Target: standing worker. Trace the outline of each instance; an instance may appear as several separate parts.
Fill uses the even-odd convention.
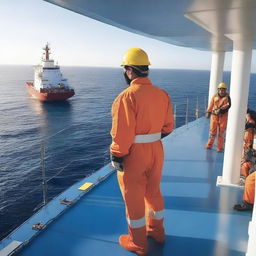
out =
[[[224,135],[226,130],[227,124],[228,115],[228,111],[231,106],[231,100],[229,95],[227,92],[227,88],[226,84],[222,82],[218,86],[218,93],[212,97],[210,104],[208,107],[206,115],[207,118],[211,117],[210,124],[210,135],[207,143],[206,146],[207,149],[211,149],[213,146],[215,138],[218,132],[218,135],[217,152],[222,152],[224,144]]]
[[[148,66],[150,63],[146,52],[139,48],[131,48],[124,54],[122,64],[125,79],[129,87],[122,92],[115,100],[112,106],[112,127],[111,131],[112,141],[110,148],[112,166],[117,170],[117,175],[120,189],[125,203],[129,234],[119,236],[119,244],[126,250],[135,252],[139,255],[146,255],[148,251],[147,236],[151,237],[160,243],[164,243],[164,234],[163,219],[164,201],[160,189],[160,184],[164,155],[161,139],[172,132],[174,124],[170,98],[165,91],[153,85],[148,77]],[[147,208],[148,216],[144,212]]]

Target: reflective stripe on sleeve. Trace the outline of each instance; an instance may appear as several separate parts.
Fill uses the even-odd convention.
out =
[[[159,220],[164,218],[164,210],[160,211],[155,211],[151,209],[149,211],[149,217],[153,218],[151,219],[155,219]]]
[[[135,220],[132,220],[127,218],[128,225],[132,228],[139,228],[145,226],[145,217],[143,217],[143,218]]]

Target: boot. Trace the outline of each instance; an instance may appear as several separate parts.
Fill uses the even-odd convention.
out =
[[[165,232],[163,226],[163,219],[159,220],[153,219],[149,218],[151,219],[148,219],[147,236],[152,238],[157,242],[163,244],[165,241]]]
[[[119,242],[120,246],[126,250],[133,252],[134,252],[138,255],[142,256],[146,256],[148,252],[148,249],[146,248],[141,247],[136,245],[132,240],[131,236],[128,234],[124,234],[119,237]]]
[[[205,147],[207,149],[212,149],[212,145],[210,145],[207,143]]]
[[[215,136],[210,136],[207,143],[205,147],[207,149],[211,149],[213,146],[215,138]]]
[[[121,235],[119,238],[119,243],[121,247],[129,251],[135,252],[138,255],[143,256],[147,255],[148,251],[148,246],[146,236],[146,226],[139,228],[132,228],[128,227],[129,233],[130,234]]]
[[[234,205],[233,209],[239,211],[252,211],[253,209],[253,204],[251,204],[245,201],[244,201],[240,204],[238,204]]]
[[[223,134],[219,133],[218,138],[217,148],[217,152],[222,152],[223,150],[224,143],[224,139]]]

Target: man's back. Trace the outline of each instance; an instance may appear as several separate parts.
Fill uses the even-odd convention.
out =
[[[164,126],[168,109],[170,105],[170,100],[167,93],[159,88],[153,85],[148,78],[136,78],[132,83],[130,87],[125,90],[124,95],[129,98],[128,101],[133,105],[133,109],[135,116],[136,125],[135,130],[135,134],[148,134],[152,133],[161,132],[163,126]]]
[[[114,102],[112,108],[112,115],[113,119],[111,133],[112,138],[111,151],[115,153],[116,156],[122,156],[128,154],[130,148],[134,141],[136,135],[157,133],[168,134],[172,131],[174,122],[170,100],[168,94],[164,91],[155,86],[153,86],[149,79],[144,77],[140,77],[133,80],[130,86],[119,95]]]

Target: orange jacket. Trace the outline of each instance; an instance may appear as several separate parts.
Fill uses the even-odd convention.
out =
[[[254,136],[255,125],[255,121],[251,118],[249,114],[247,114],[246,117],[246,121],[244,137],[244,148],[245,150],[251,148],[252,148],[253,144]]]
[[[123,91],[115,100],[112,106],[112,130],[111,128],[112,143],[110,147],[111,154],[117,157],[121,157],[129,154],[129,150],[134,141],[135,136],[141,134],[148,134],[160,132],[166,134],[172,132],[174,124],[171,102],[167,93],[163,90],[153,85],[149,79],[145,77],[140,77],[133,80],[128,88]]]
[[[220,97],[218,93],[217,94],[213,96],[209,105],[207,109],[207,112],[209,112],[213,114],[224,114],[228,112],[228,110],[231,106],[231,100],[228,93],[224,97]]]

